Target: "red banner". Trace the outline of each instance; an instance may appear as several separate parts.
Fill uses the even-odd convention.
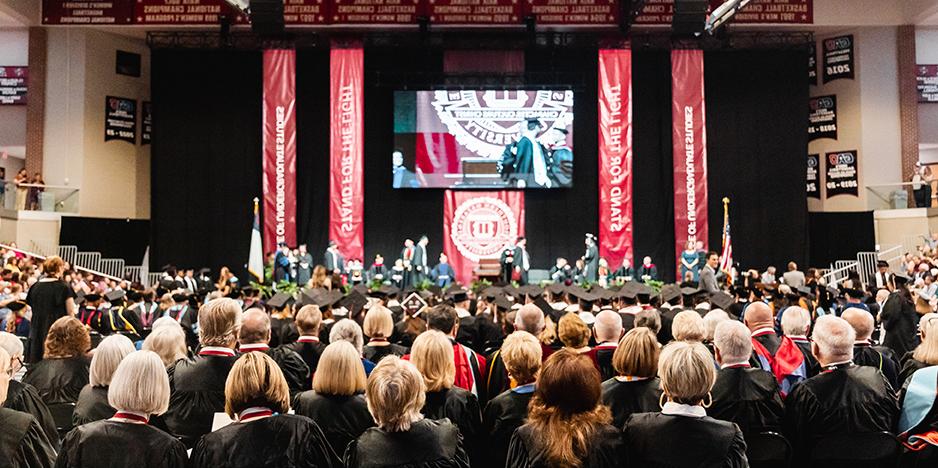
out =
[[[732,22],[738,24],[813,24],[813,0],[752,0],[748,5],[734,15]],[[672,21],[675,0],[645,0],[641,13],[636,18],[634,22],[637,25],[670,25]],[[711,11],[722,4],[725,0],[710,0],[710,7]]]
[[[330,104],[331,108],[330,141],[331,168],[330,183],[330,213],[329,238],[337,242],[339,251],[348,259],[363,259],[363,105],[363,50],[359,43],[348,48],[336,48],[334,43],[330,54],[331,78]]]
[[[244,24],[248,22],[247,17],[229,5],[223,0],[187,0],[183,2],[179,0],[135,0],[134,5],[134,24],[192,25],[217,25],[220,21],[220,16],[227,16],[233,24]]]
[[[482,259],[499,259],[504,249],[514,244],[518,236],[523,236],[525,219],[523,191],[460,191],[446,190],[445,194],[444,207],[444,252],[447,256],[459,282],[467,286],[473,280],[473,270]]]
[[[426,3],[426,12],[431,24],[462,24],[495,25],[501,24],[510,25],[519,24],[522,13],[522,4],[517,0],[433,0]]]
[[[100,25],[131,24],[133,20],[133,4],[128,1],[80,1],[58,0],[42,0],[42,24],[71,25]]]
[[[600,49],[599,54],[599,83],[598,87],[599,129],[599,240],[600,256],[606,258],[611,268],[615,270],[624,258],[633,259],[632,204],[632,142],[631,81],[631,51],[626,49]]]
[[[673,50],[671,54],[672,68],[672,111],[673,135],[674,196],[676,256],[677,265],[688,241],[702,241],[706,250],[708,239],[708,218],[706,141],[704,93],[704,56],[701,50]]]
[[[264,249],[266,253],[276,250],[277,243],[285,242],[292,247],[296,246],[296,198],[295,194],[296,162],[295,89],[295,50],[265,50],[263,56],[263,186]]]

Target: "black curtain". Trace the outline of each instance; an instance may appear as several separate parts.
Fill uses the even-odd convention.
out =
[[[809,266],[826,267],[835,261],[842,260],[855,259],[857,252],[869,252],[875,250],[874,216],[872,211],[864,212],[813,212],[809,214],[808,221],[811,244],[810,245]]]
[[[330,108],[329,51],[324,49],[303,49],[297,51],[296,96],[297,157],[296,161],[297,239],[299,244],[305,243],[315,262],[322,262],[321,254],[327,247],[328,237],[330,174]]]
[[[140,265],[143,258],[148,244],[150,231],[150,220],[99,218],[68,216],[63,216],[61,220],[59,238],[59,244],[77,246],[80,251],[95,252],[100,252],[104,258],[124,259],[128,266]]]

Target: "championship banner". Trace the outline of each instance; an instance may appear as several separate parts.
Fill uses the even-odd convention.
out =
[[[296,181],[295,70],[295,50],[265,50],[263,56],[263,177],[264,252],[275,252],[277,244],[284,242],[292,247],[296,246],[296,198],[295,193]]]
[[[330,208],[329,239],[337,242],[338,249],[346,259],[363,259],[363,208],[364,204],[363,187],[363,49],[359,43],[345,48],[337,48],[335,43],[330,53],[331,81],[330,103],[331,109],[330,138]]]
[[[461,191],[445,190],[443,225],[444,250],[459,282],[467,286],[473,279],[473,270],[482,259],[499,259],[504,249],[514,244],[518,236],[523,236],[525,219],[523,191]]]
[[[599,54],[599,83],[598,87],[599,129],[599,242],[600,256],[606,258],[612,268],[617,268],[624,258],[633,259],[632,202],[632,136],[631,87],[631,51],[626,49],[600,49]]]
[[[675,258],[679,258],[688,241],[702,241],[706,251],[708,240],[708,221],[706,141],[704,91],[704,55],[702,50],[673,50],[671,54],[672,68],[672,105],[674,185],[675,237]]]

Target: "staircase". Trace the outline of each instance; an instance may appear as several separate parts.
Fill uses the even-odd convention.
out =
[[[57,255],[65,261],[80,271],[90,272],[95,275],[118,281],[125,279],[135,282],[139,282],[147,286],[157,283],[161,275],[161,272],[147,273],[147,278],[140,278],[144,271],[140,265],[128,266],[124,259],[104,258],[100,252],[89,252],[79,251],[78,246],[61,245],[56,248],[47,247],[31,241],[31,252],[23,252],[23,253],[39,257],[45,257],[51,255]]]

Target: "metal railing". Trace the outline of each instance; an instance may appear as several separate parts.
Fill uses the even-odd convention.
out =
[[[119,281],[122,279],[121,278],[106,274],[106,273],[77,265],[71,262],[67,262],[70,263],[73,269],[80,272],[89,273],[95,276],[101,277],[112,280]],[[37,253],[21,249],[4,244],[0,244],[0,248],[6,249],[27,256],[39,259],[40,260],[44,260],[48,256]],[[63,258],[63,260],[68,261]]]
[[[101,271],[113,276],[123,277],[124,271],[125,261],[121,259],[103,259],[99,262]]]
[[[37,184],[17,184],[13,182],[1,182],[3,186],[3,207],[10,210],[24,210],[54,212],[78,213],[78,198],[79,188],[68,186],[64,186]],[[23,193],[17,194],[18,188],[25,189]]]
[[[77,246],[64,245],[60,245],[58,249],[58,255],[66,262],[72,265],[75,265],[75,260],[77,256],[78,251]]]
[[[839,261],[835,261],[828,272],[822,277],[826,284],[836,287],[838,283],[844,280],[848,277],[850,271],[857,271],[858,262],[850,260],[841,260]]]
[[[103,256],[98,252],[77,252],[74,264],[81,267],[92,270],[101,271],[100,266],[100,262]]]

